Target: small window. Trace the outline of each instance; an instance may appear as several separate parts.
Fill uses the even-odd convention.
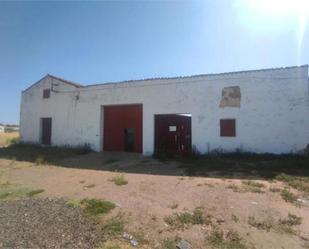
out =
[[[235,119],[221,119],[220,122],[220,136],[223,137],[235,137],[236,135],[236,127],[235,123],[236,123]]]
[[[44,89],[43,92],[43,98],[45,99],[46,98],[50,98],[50,89]]]

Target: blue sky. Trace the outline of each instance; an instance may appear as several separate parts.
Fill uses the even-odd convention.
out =
[[[0,2],[0,122],[9,123],[19,123],[20,92],[24,89],[48,73],[83,84],[87,84],[153,77],[186,75],[298,65],[309,63],[309,31],[304,20],[300,26],[299,16],[289,11],[278,13],[270,9],[249,4],[250,0],[203,0],[205,1],[115,2],[58,2]]]

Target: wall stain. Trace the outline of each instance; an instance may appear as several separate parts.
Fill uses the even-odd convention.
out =
[[[240,107],[241,96],[240,87],[238,86],[232,86],[228,87],[224,87],[222,90],[222,96],[221,101],[219,107],[223,108],[226,107]]]

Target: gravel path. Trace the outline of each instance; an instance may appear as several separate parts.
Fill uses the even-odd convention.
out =
[[[17,248],[15,249],[28,248],[34,249],[39,248],[66,248],[73,249],[77,248],[86,249],[92,249],[97,247],[103,239],[102,234],[97,230],[96,225],[83,216],[81,210],[77,208],[71,208],[66,205],[66,200],[62,199],[39,199],[34,198],[30,199],[23,199],[11,201],[0,201],[0,248]]]

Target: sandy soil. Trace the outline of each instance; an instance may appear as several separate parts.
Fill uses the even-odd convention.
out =
[[[204,207],[205,213],[212,215],[218,222],[218,226],[224,230],[232,229],[238,231],[248,244],[252,244],[257,248],[265,249],[276,248],[308,248],[309,232],[309,205],[298,207],[283,200],[279,193],[270,191],[270,188],[283,188],[283,183],[258,180],[267,187],[262,188],[264,193],[240,192],[235,192],[228,187],[234,184],[242,187],[241,179],[225,179],[202,177],[191,177],[181,176],[183,170],[177,167],[177,163],[166,163],[147,158],[143,158],[136,155],[129,156],[120,154],[118,160],[112,160],[109,155],[95,155],[91,154],[61,161],[61,166],[44,165],[0,159],[0,169],[7,170],[7,180],[12,184],[31,187],[37,189],[44,189],[43,197],[66,197],[72,199],[81,199],[87,197],[94,197],[109,200],[117,204],[117,208],[112,211],[111,216],[120,212],[125,214],[126,220],[126,231],[133,234],[141,234],[146,242],[143,248],[154,248],[164,239],[178,236],[191,242],[195,248],[205,248],[205,241],[208,227],[203,225],[195,225],[183,230],[173,230],[164,222],[163,218],[176,212],[191,211],[198,207]],[[299,234],[293,235],[272,230],[268,231],[256,229],[248,224],[248,216],[254,216],[259,219],[271,218],[276,220],[287,217],[288,212],[302,217],[302,223],[299,227]],[[117,186],[110,179],[121,174],[129,181],[127,185]],[[76,168],[79,163],[84,166],[88,163],[90,168],[92,163],[97,164],[95,169],[82,169]],[[96,185],[90,188],[84,187],[88,185]],[[237,217],[238,221],[233,220],[232,216]],[[98,165],[102,165],[102,169],[98,170]],[[115,168],[119,172],[112,172]]]

